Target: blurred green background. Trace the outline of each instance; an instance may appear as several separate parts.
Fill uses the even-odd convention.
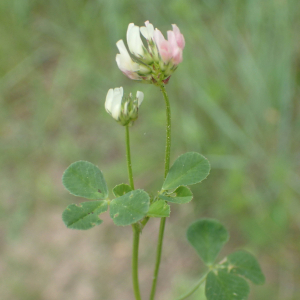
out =
[[[1,138],[0,179],[0,298],[4,300],[83,300],[133,300],[130,271],[131,243],[131,227],[116,228],[106,214],[102,225],[87,232],[69,231],[62,222],[61,214],[67,205],[82,200],[68,194],[61,184],[62,173],[73,161],[86,160],[98,165],[104,173],[110,189],[122,182],[127,182],[123,129],[104,110],[105,97],[109,88],[123,86],[126,93],[142,90],[145,94],[139,117],[131,131],[133,166],[137,186],[153,193],[160,188],[163,176],[165,110],[162,96],[156,86],[139,84],[126,78],[118,69],[115,62],[116,42],[125,38],[128,24],[132,22],[140,26],[148,19],[165,34],[175,22],[185,37],[184,59],[167,86],[172,105],[173,129],[172,161],[185,151],[199,151],[211,161],[212,171],[207,180],[192,188],[195,198],[189,205],[172,206],[172,213],[167,223],[165,245],[157,295],[158,300],[173,299],[196,282],[204,267],[185,239],[185,231],[190,222],[202,217],[214,217],[224,223],[231,233],[231,238],[221,255],[241,248],[249,250],[258,257],[267,279],[265,286],[253,286],[250,299],[257,300],[273,299],[300,300],[300,202],[300,100],[300,0],[174,0],[170,1],[92,0],[1,0],[0,5],[0,132]],[[153,219],[144,230],[141,242],[140,277],[144,298],[148,297],[153,268],[159,220]],[[191,300],[204,299],[201,290]]]

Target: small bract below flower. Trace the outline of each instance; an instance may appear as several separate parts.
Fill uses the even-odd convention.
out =
[[[105,106],[106,111],[117,121],[124,126],[128,125],[132,125],[134,121],[138,118],[138,109],[143,100],[144,96],[143,92],[137,91],[135,99],[133,98],[131,93],[126,97],[123,96],[123,87],[118,88],[110,89],[109,90],[106,97]]]
[[[185,40],[178,27],[174,24],[172,25],[173,30],[167,32],[168,39],[166,40],[162,33],[156,27],[155,31],[152,24],[147,20],[142,28],[130,23],[127,30],[127,44],[129,49],[129,53],[122,39],[116,43],[121,54],[117,54],[116,60],[119,68],[129,79],[138,80],[148,83],[152,83],[156,84],[167,83],[172,73],[176,70],[178,65],[182,60],[182,53],[185,46]],[[140,33],[142,34],[146,41],[146,47],[141,38]]]

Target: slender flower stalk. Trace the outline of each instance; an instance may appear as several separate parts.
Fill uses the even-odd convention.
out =
[[[128,176],[131,189],[134,190],[134,184],[133,177],[132,166],[131,159],[130,142],[129,128],[128,124],[125,128],[126,132],[126,154],[127,162]]]
[[[163,84],[161,86],[161,90],[163,94],[165,102],[166,108],[166,136],[165,159],[165,168],[164,177],[165,179],[167,175],[169,170],[170,164],[170,160],[171,138],[171,113],[169,99],[167,93]],[[151,292],[150,296],[150,300],[154,300],[156,289],[159,270],[161,259],[163,243],[164,232],[165,228],[166,219],[165,217],[161,218],[161,219],[159,231],[158,241],[156,253],[156,260],[153,278]]]
[[[132,276],[133,286],[135,298],[137,300],[141,300],[140,289],[139,285],[138,272],[138,256],[139,246],[140,232],[138,224],[134,224],[132,225],[133,233],[133,240],[132,259]]]
[[[166,136],[165,155],[165,168],[164,179],[165,179],[168,173],[170,166],[170,161],[171,141],[171,111],[169,99],[167,93],[163,84],[161,86],[161,90],[163,94],[165,102],[166,110]]]
[[[133,238],[132,259],[132,276],[133,286],[135,298],[137,300],[141,300],[140,289],[139,285],[138,272],[138,254],[139,248],[140,230],[138,225],[133,223],[132,227],[133,231]],[[128,124],[125,128],[126,136],[126,153],[127,165],[129,181],[131,189],[134,190],[134,184],[132,168],[131,160],[130,143],[129,127]]]

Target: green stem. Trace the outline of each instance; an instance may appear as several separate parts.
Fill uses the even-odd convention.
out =
[[[133,286],[135,298],[137,300],[141,300],[141,299],[138,276],[138,258],[139,244],[140,232],[138,224],[134,224],[132,225],[133,233],[133,240],[132,261],[132,276]],[[129,181],[132,190],[134,190],[134,185],[132,167],[131,161],[130,144],[129,128],[130,127],[126,126],[126,151],[127,165]]]
[[[130,185],[132,190],[134,190],[134,185],[133,176],[131,160],[130,144],[129,127],[127,124],[126,129],[126,151],[127,165],[129,181]]]
[[[191,295],[205,282],[207,274],[209,273],[207,271],[200,279],[194,287],[189,291],[180,297],[175,300],[183,300],[190,296]]]
[[[166,135],[165,158],[165,166],[164,177],[165,179],[167,175],[169,170],[170,164],[170,160],[171,138],[171,114],[170,105],[167,93],[163,84],[160,87],[164,97],[166,108]],[[151,292],[150,296],[150,300],[154,300],[156,289],[159,270],[161,259],[162,250],[163,244],[164,231],[165,227],[166,219],[165,217],[161,219],[159,231],[158,241],[156,253],[156,260],[153,278]]]
[[[171,113],[170,104],[167,93],[165,89],[164,85],[163,85],[160,87],[164,97],[166,108],[166,136],[165,155],[165,170],[164,177],[165,179],[169,171],[170,165],[170,160],[171,140]]]
[[[156,289],[158,275],[161,259],[162,250],[163,242],[163,238],[165,226],[166,217],[162,218],[161,219],[159,231],[159,234],[157,247],[156,258],[155,268],[153,278],[151,292],[150,296],[150,300],[154,300]]]
[[[133,230],[133,242],[132,261],[132,274],[133,286],[135,298],[137,300],[141,300],[140,290],[139,286],[138,273],[138,258],[139,244],[140,232],[139,228],[137,224],[133,224],[132,226]]]

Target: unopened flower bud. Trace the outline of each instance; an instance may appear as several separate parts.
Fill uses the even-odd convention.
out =
[[[105,108],[108,113],[117,121],[123,126],[130,125],[138,118],[138,109],[143,100],[144,96],[143,92],[137,91],[136,97],[132,97],[131,92],[128,97],[123,96],[123,87],[119,87],[121,88],[110,89],[107,94],[105,104]]]

